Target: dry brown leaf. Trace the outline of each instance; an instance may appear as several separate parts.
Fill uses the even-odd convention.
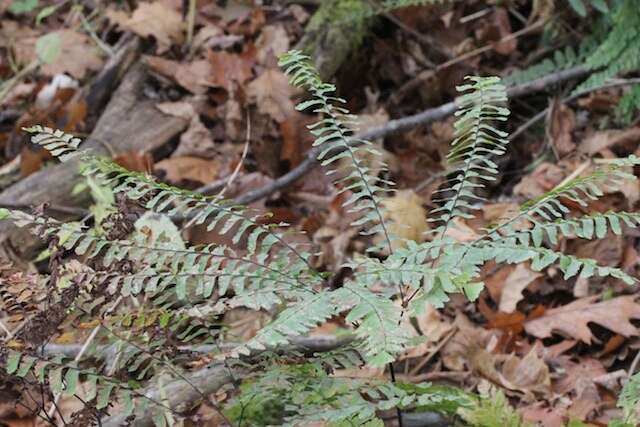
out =
[[[509,14],[505,8],[496,8],[494,13],[495,25],[498,29],[498,34],[500,39],[504,38],[512,34],[512,29],[510,21]],[[499,42],[494,45],[494,50],[501,55],[508,55],[517,49],[517,44],[518,42],[516,37],[513,37],[508,40]]]
[[[584,420],[594,411],[598,409],[601,404],[601,399],[595,381],[595,379],[605,376],[607,373],[602,363],[597,360],[590,358],[581,359],[577,364],[568,357],[562,357],[555,362],[561,365],[564,376],[554,384],[554,392],[561,394],[566,394],[571,393],[571,404],[567,411],[573,418]]]
[[[208,83],[213,86],[225,88],[229,93],[233,87],[233,83],[242,84],[252,77],[252,72],[253,60],[251,50],[242,54],[234,54],[223,51],[209,51],[208,58],[210,63],[211,69],[209,76]]]
[[[534,345],[524,357],[520,358],[513,354],[509,355],[502,365],[499,374],[502,385],[512,390],[543,392],[549,391],[551,384],[549,369],[545,362],[538,355],[538,345]]]
[[[286,75],[277,69],[268,69],[247,86],[247,95],[250,101],[255,102],[260,112],[269,116],[280,123],[286,121],[295,111],[294,103],[290,99],[292,90]]]
[[[150,152],[132,151],[130,150],[116,156],[112,160],[113,162],[127,169],[127,170],[149,174],[153,173],[153,157]]]
[[[161,54],[167,51],[173,43],[178,44],[182,42],[184,38],[184,34],[185,24],[180,15],[177,11],[164,5],[158,1],[150,3],[140,3],[129,19],[121,12],[109,11],[106,16],[113,22],[123,29],[133,32],[143,37],[153,36],[157,43],[156,53]]]
[[[268,25],[262,28],[261,33],[256,42],[257,54],[257,59],[259,63],[264,64],[268,63],[269,60],[278,57],[289,50],[290,42],[286,31],[282,25]]]
[[[171,79],[187,90],[196,95],[204,94],[210,85],[207,80],[210,75],[211,71],[209,62],[205,60],[198,60],[188,63],[182,63],[165,59],[160,57],[149,56],[144,59],[152,70],[167,78]]]
[[[518,264],[512,272],[505,279],[501,294],[499,305],[499,310],[506,313],[511,313],[515,311],[518,302],[522,300],[523,296],[522,292],[526,287],[543,275],[532,270],[525,264]]]
[[[605,301],[595,302],[596,296],[577,300],[564,306],[547,310],[543,316],[526,322],[525,327],[526,332],[538,338],[548,338],[556,331],[569,337],[578,339],[588,344],[592,341],[593,335],[588,326],[588,322],[593,322],[621,335],[629,337],[638,335],[638,330],[630,321],[630,319],[640,319],[640,304],[636,303],[634,296],[621,296]]]
[[[630,146],[626,148],[637,147],[640,142],[640,127],[633,127],[622,130],[608,130],[596,132],[583,140],[580,144],[578,148],[579,151],[590,156],[597,154],[603,150],[618,145]]]
[[[554,164],[545,162],[541,164],[530,174],[524,177],[514,188],[514,195],[520,195],[529,199],[537,197],[552,189],[561,182],[565,178],[565,174],[561,168]]]
[[[36,59],[35,46],[40,33],[31,27],[25,26],[21,26],[15,21],[5,19],[0,21],[0,47],[9,49],[14,53],[17,64],[25,65]]]
[[[412,347],[405,353],[401,359],[419,357],[423,356],[433,350],[434,346],[452,330],[453,326],[452,324],[444,320],[442,315],[433,305],[426,303],[423,312],[415,318],[418,328],[418,332],[413,326],[410,320],[405,315],[406,328],[411,331],[411,336],[420,336],[424,337],[425,341],[417,346]]]
[[[385,209],[384,213],[390,220],[387,225],[388,231],[393,235],[397,236],[399,239],[392,242],[393,248],[401,247],[405,243],[400,239],[412,240],[420,243],[424,238],[424,234],[428,229],[426,210],[422,206],[422,199],[412,190],[400,190],[395,193],[393,197],[385,198],[382,202]]]
[[[556,97],[552,103],[549,112],[548,126],[549,138],[559,156],[564,156],[572,152],[575,148],[575,144],[572,139],[572,133],[576,125],[575,113],[570,108],[563,104]]]
[[[174,183],[178,183],[185,180],[198,182],[204,184],[214,181],[218,177],[221,166],[217,160],[208,160],[195,157],[184,156],[182,157],[174,157],[160,161],[155,166],[155,170],[164,172],[167,180]]]

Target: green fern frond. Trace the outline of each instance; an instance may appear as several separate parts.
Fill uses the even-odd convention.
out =
[[[486,78],[468,77],[469,83],[459,87],[458,91],[464,93],[457,100],[459,108],[456,114],[458,118],[455,124],[455,137],[448,159],[452,166],[454,176],[440,192],[452,192],[451,196],[441,200],[445,203],[431,212],[438,218],[433,221],[440,223],[435,232],[443,236],[455,217],[470,218],[469,210],[473,209],[472,203],[485,200],[476,193],[486,182],[493,181],[498,172],[497,166],[491,157],[504,154],[508,135],[494,127],[493,122],[505,121],[509,114],[509,110],[500,106],[507,100],[505,87],[500,83],[500,79],[493,77]]]
[[[286,256],[267,261],[266,256],[258,257],[239,256],[232,249],[222,246],[208,245],[198,249],[192,248],[180,249],[144,245],[124,240],[111,241],[101,236],[96,236],[84,230],[53,220],[27,214],[21,211],[4,210],[3,212],[18,226],[31,228],[42,237],[54,236],[64,232],[67,237],[61,246],[89,259],[98,258],[106,268],[115,262],[131,259],[142,265],[140,272],[130,275],[124,274],[80,273],[79,278],[108,280],[110,292],[127,296],[141,291],[154,292],[171,282],[175,282],[175,291],[179,299],[185,299],[188,293],[206,298],[210,296],[214,287],[219,295],[224,296],[230,288],[239,293],[257,286],[267,289],[272,286],[287,284],[290,290],[304,289],[318,279],[310,276],[306,283],[301,280],[308,271],[300,265],[290,265],[286,268],[288,261]]]
[[[635,284],[639,281],[619,268],[598,265],[595,260],[588,258],[581,258],[542,247],[529,246],[526,241],[518,241],[514,236],[484,243],[482,246],[483,250],[487,250],[486,256],[487,260],[493,259],[498,263],[518,264],[527,261],[532,261],[531,268],[536,271],[540,271],[550,265],[555,263],[564,274],[565,280],[575,276],[586,278],[594,276],[617,278],[630,285]]]
[[[621,424],[626,426],[637,425],[640,421],[639,411],[640,395],[640,373],[637,373],[631,376],[624,386],[618,399],[617,406],[623,410],[623,420]]]
[[[587,60],[587,65],[594,70],[601,70],[594,74],[582,84],[573,91],[577,93],[603,85],[607,80],[620,74],[640,69],[640,12],[636,0],[623,0],[621,4],[613,14],[613,26],[605,40],[590,56]]]
[[[635,85],[631,87],[628,93],[624,94],[620,100],[616,109],[616,116],[622,123],[626,124],[630,124],[633,120],[634,115],[640,110],[640,85]]]
[[[400,323],[402,310],[387,295],[375,293],[366,287],[366,283],[357,283],[349,282],[340,289],[343,296],[343,303],[353,307],[346,317],[346,321],[357,324],[356,331],[357,336],[362,340],[362,354],[371,366],[382,366],[395,360],[395,355],[403,350],[409,339],[406,331]]]
[[[340,105],[346,102],[342,99],[334,96],[335,86],[321,81],[320,77],[305,55],[298,51],[291,51],[281,57],[279,63],[289,77],[292,85],[308,90],[312,94],[312,98],[297,105],[297,110],[305,110],[311,107],[313,112],[321,114],[323,118],[308,127],[315,137],[314,146],[323,148],[318,157],[322,161],[322,165],[330,168],[329,174],[336,173],[337,161],[347,160],[351,166],[341,168],[340,173],[345,175],[335,181],[342,186],[340,192],[349,191],[353,193],[343,206],[350,207],[350,212],[359,213],[363,216],[351,225],[361,228],[363,234],[372,235],[380,233],[384,236],[390,253],[392,237],[385,224],[380,197],[388,191],[378,184],[379,178],[373,175],[373,171],[387,168],[381,159],[381,153],[368,141],[352,138],[353,132],[350,126],[356,125],[356,118]],[[364,163],[363,157],[372,155],[377,159],[378,167],[374,169]]]
[[[150,199],[144,204],[147,209],[173,216],[189,219],[186,226],[207,224],[207,231],[215,230],[224,235],[230,235],[234,244],[238,244],[241,240],[246,238],[249,254],[264,257],[278,246],[290,251],[298,260],[303,262],[312,270],[308,260],[310,255],[292,244],[288,243],[283,235],[275,230],[276,225],[263,225],[264,215],[250,213],[244,208],[229,201],[214,197],[210,197],[157,182],[151,177],[142,173],[132,172],[109,160],[78,151],[79,139],[57,130],[40,126],[35,126],[24,130],[33,134],[32,141],[44,147],[63,162],[74,156],[80,156],[85,164],[83,174],[96,177],[102,182],[113,186],[113,192],[122,193],[132,200]],[[289,224],[280,223],[278,227],[285,227]]]
[[[486,237],[497,238],[501,232],[508,236],[517,232],[512,227],[524,218],[536,225],[542,222],[560,220],[571,211],[562,203],[562,199],[566,199],[578,204],[583,207],[588,207],[588,201],[595,201],[604,195],[604,190],[611,191],[616,191],[621,188],[625,181],[637,179],[634,175],[625,171],[631,167],[640,165],[640,158],[633,155],[626,158],[615,159],[597,168],[587,176],[577,177],[538,197],[523,204],[520,208],[520,212],[511,219],[487,231]]]
[[[234,349],[230,354],[234,357],[241,355],[248,355],[255,350],[261,351],[267,348],[288,343],[291,337],[305,334],[316,326],[337,314],[337,301],[344,292],[340,289],[334,291],[308,292],[307,296],[279,313],[278,317],[259,331],[253,338]]]
[[[81,392],[79,386],[82,382],[83,399],[88,402],[95,402],[96,409],[105,409],[115,398],[123,404],[123,410],[128,414],[133,413],[134,407],[133,396],[138,393],[129,385],[109,376],[102,375],[92,370],[78,368],[73,360],[66,360],[59,355],[49,359],[37,357],[9,349],[3,369],[10,375],[14,375],[24,379],[28,374],[39,383],[48,385],[52,393],[72,396]]]

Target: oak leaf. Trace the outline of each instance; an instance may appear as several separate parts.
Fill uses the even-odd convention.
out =
[[[635,301],[634,296],[622,296],[605,301],[595,302],[596,297],[583,298],[561,307],[547,310],[543,316],[524,323],[526,332],[538,338],[546,338],[551,336],[553,332],[558,332],[572,338],[580,340],[587,344],[591,343],[593,336],[588,324],[590,322],[598,324],[625,337],[638,336],[638,329],[631,323],[629,319],[640,319],[640,305]]]
[[[121,12],[107,11],[107,17],[123,29],[131,31],[143,37],[151,36],[155,38],[157,45],[156,53],[161,54],[166,52],[172,44],[182,42],[184,38],[184,32],[185,24],[177,11],[159,2],[148,3],[144,2],[139,4],[137,8],[129,19]]]

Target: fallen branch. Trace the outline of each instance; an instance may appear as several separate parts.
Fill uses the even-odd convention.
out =
[[[399,119],[391,120],[384,125],[353,136],[354,140],[362,139],[371,140],[384,137],[420,126],[425,125],[444,118],[454,113],[457,108],[455,101],[453,101],[434,108],[428,109],[420,113]],[[286,174],[276,179],[268,185],[248,192],[236,199],[237,203],[245,205],[268,196],[288,186],[302,177],[319,165],[317,158],[323,148],[316,147],[308,152],[304,160],[295,168]],[[569,80],[586,76],[592,71],[584,66],[578,66],[573,68],[557,72],[530,82],[509,88],[507,92],[510,98],[515,98],[546,89],[550,86]]]

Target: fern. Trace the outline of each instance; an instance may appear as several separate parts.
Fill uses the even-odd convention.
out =
[[[506,120],[509,110],[499,105],[506,101],[506,91],[497,78],[485,78],[471,77],[468,84],[457,88],[461,92],[466,92],[457,99],[459,109],[455,115],[459,117],[455,124],[455,139],[452,143],[452,148],[447,158],[451,165],[453,177],[440,192],[451,192],[452,195],[443,200],[444,204],[430,212],[438,219],[432,220],[440,224],[434,232],[444,235],[455,218],[470,218],[468,211],[472,208],[472,204],[484,200],[477,192],[486,182],[493,181],[498,172],[497,166],[490,157],[504,154],[507,141],[507,134],[495,128],[493,122]]]
[[[598,71],[575,89],[575,93],[600,86],[610,78],[622,73],[626,73],[640,69],[640,12],[634,0],[623,0],[618,8],[613,12],[612,19],[613,23],[612,28],[606,38],[588,58],[586,62],[589,67]]]
[[[610,276],[630,284],[638,281],[619,268],[598,265],[595,260],[581,258],[558,250],[559,238],[603,239],[610,232],[621,235],[627,227],[639,227],[640,214],[621,212],[590,212],[590,202],[619,187],[624,180],[636,178],[628,171],[640,164],[638,157],[613,160],[523,205],[515,217],[481,231],[473,241],[460,242],[450,232],[461,222],[472,219],[474,210],[483,205],[485,186],[497,179],[498,170],[495,158],[505,153],[508,137],[498,126],[508,118],[505,87],[498,78],[470,77],[460,88],[455,138],[448,159],[453,169],[430,216],[435,225],[426,242],[405,241],[396,246],[381,205],[384,197],[391,193],[394,185],[379,175],[385,166],[371,143],[353,138],[354,117],[347,112],[333,85],[322,82],[305,55],[293,50],[279,61],[294,85],[306,89],[311,96],[297,106],[319,117],[310,127],[323,164],[346,199],[345,207],[358,217],[351,225],[368,239],[374,234],[384,236],[383,243],[344,262],[351,274],[334,287],[328,286],[326,275],[311,268],[309,247],[290,243],[287,224],[268,225],[263,215],[219,198],[207,197],[161,183],[146,174],[134,173],[83,150],[79,140],[62,132],[37,126],[29,129],[34,143],[42,146],[63,162],[77,158],[84,166],[81,173],[108,185],[130,203],[184,222],[184,226],[199,224],[230,238],[231,245],[192,246],[145,237],[140,233],[115,239],[82,225],[62,223],[41,214],[3,209],[0,216],[29,229],[50,243],[52,297],[62,309],[57,317],[97,321],[100,345],[86,355],[106,348],[116,356],[105,365],[90,368],[60,357],[46,362],[47,369],[33,371],[41,361],[28,350],[6,354],[3,365],[8,376],[22,378],[33,373],[55,393],[74,393],[80,383],[91,383],[89,401],[104,409],[111,400],[119,400],[135,418],[144,413],[144,398],[136,391],[144,384],[154,384],[166,376],[184,380],[184,361],[193,361],[182,349],[184,344],[207,345],[210,359],[239,364],[252,373],[228,408],[228,415],[239,422],[297,423],[323,421],[340,425],[381,425],[379,413],[396,407],[405,411],[435,411],[452,416],[458,414],[478,425],[522,425],[501,394],[481,400],[458,390],[424,384],[416,385],[330,376],[327,372],[366,365],[377,367],[391,363],[415,343],[404,327],[403,316],[416,316],[427,302],[441,308],[454,292],[473,300],[482,292],[481,271],[488,262],[516,264],[529,261],[535,271],[556,265],[566,280],[575,277]],[[343,347],[322,355],[286,351],[291,340],[340,315],[353,333]],[[219,343],[225,335],[223,315],[238,307],[270,313],[274,318],[249,340],[221,348]],[[84,267],[76,271],[55,265],[66,254],[72,253]],[[115,299],[135,304],[135,310],[108,310],[107,303]],[[164,402],[152,402],[163,424]],[[569,205],[579,204],[586,214],[576,214]]]
[[[635,85],[621,98],[616,110],[616,116],[621,122],[625,124],[629,124],[633,121],[633,117],[640,109],[640,85]]]
[[[640,419],[638,413],[638,404],[640,401],[640,374],[636,374],[631,376],[623,388],[618,400],[617,406],[623,410],[623,419],[611,423],[612,427],[624,427],[636,425],[640,422]]]
[[[387,191],[378,185],[379,178],[373,175],[372,171],[378,171],[387,166],[380,160],[381,154],[369,141],[352,139],[352,126],[357,125],[356,118],[338,104],[345,104],[345,101],[332,95],[335,90],[335,86],[321,81],[319,76],[309,61],[309,58],[298,51],[291,51],[281,57],[279,64],[290,77],[291,84],[307,89],[312,95],[312,99],[301,103],[297,107],[298,111],[312,108],[314,112],[322,114],[322,119],[308,127],[316,138],[313,145],[323,147],[318,157],[323,166],[329,166],[329,174],[334,174],[336,170],[330,168],[336,166],[338,161],[348,158],[348,166],[340,171],[344,175],[335,182],[341,186],[340,192],[350,191],[352,194],[343,206],[350,207],[349,211],[363,215],[351,225],[360,227],[363,233],[370,235],[382,233],[385,237],[388,248],[391,252],[391,236],[385,225],[380,199]],[[375,169],[366,165],[362,159],[366,155],[372,155],[379,159]]]

